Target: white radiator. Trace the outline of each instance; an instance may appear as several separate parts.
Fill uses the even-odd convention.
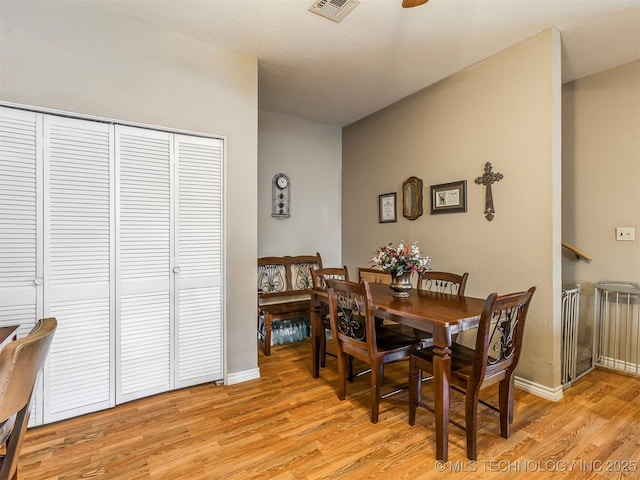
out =
[[[640,376],[640,283],[603,281],[595,283],[595,308],[594,357],[595,365]]]

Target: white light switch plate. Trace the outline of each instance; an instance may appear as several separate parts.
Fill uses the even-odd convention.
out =
[[[616,227],[616,240],[621,241],[635,241],[635,227]]]

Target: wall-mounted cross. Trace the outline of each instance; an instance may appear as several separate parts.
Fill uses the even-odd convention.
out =
[[[482,176],[475,179],[475,183],[477,184],[486,186],[485,201],[485,216],[489,222],[494,218],[495,210],[494,211],[491,185],[504,177],[501,173],[493,173],[491,163],[487,162],[484,168],[484,173]]]

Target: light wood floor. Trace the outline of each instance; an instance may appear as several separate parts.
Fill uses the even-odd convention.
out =
[[[516,412],[510,440],[500,438],[496,413],[480,406],[483,423],[478,436],[479,459],[475,464],[466,460],[463,432],[451,425],[449,461],[442,465],[435,462],[433,418],[429,412],[420,410],[415,427],[408,426],[406,392],[382,402],[379,424],[374,425],[368,420],[369,405],[368,374],[348,385],[346,401],[339,401],[336,395],[336,359],[330,358],[319,379],[310,378],[310,346],[308,342],[274,347],[270,359],[260,354],[261,379],[230,386],[203,385],[136,401],[109,410],[29,430],[22,451],[18,474],[21,480],[65,479],[252,479],[441,479],[453,475],[455,479],[496,478],[640,478],[640,382],[637,378],[596,370],[565,391],[563,401],[554,403],[517,390]],[[406,363],[387,368],[387,377],[406,380]],[[455,409],[460,409],[459,396],[454,393]]]

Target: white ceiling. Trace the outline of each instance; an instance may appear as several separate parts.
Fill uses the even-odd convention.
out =
[[[84,7],[97,9],[121,19],[133,19],[259,58],[259,108],[335,125],[348,124],[550,27],[554,27],[562,33],[563,44],[562,57],[563,83],[640,58],[640,0],[430,0],[427,4],[409,9],[401,9],[401,0],[364,0],[339,24],[307,11],[314,0],[94,0],[82,2]]]

